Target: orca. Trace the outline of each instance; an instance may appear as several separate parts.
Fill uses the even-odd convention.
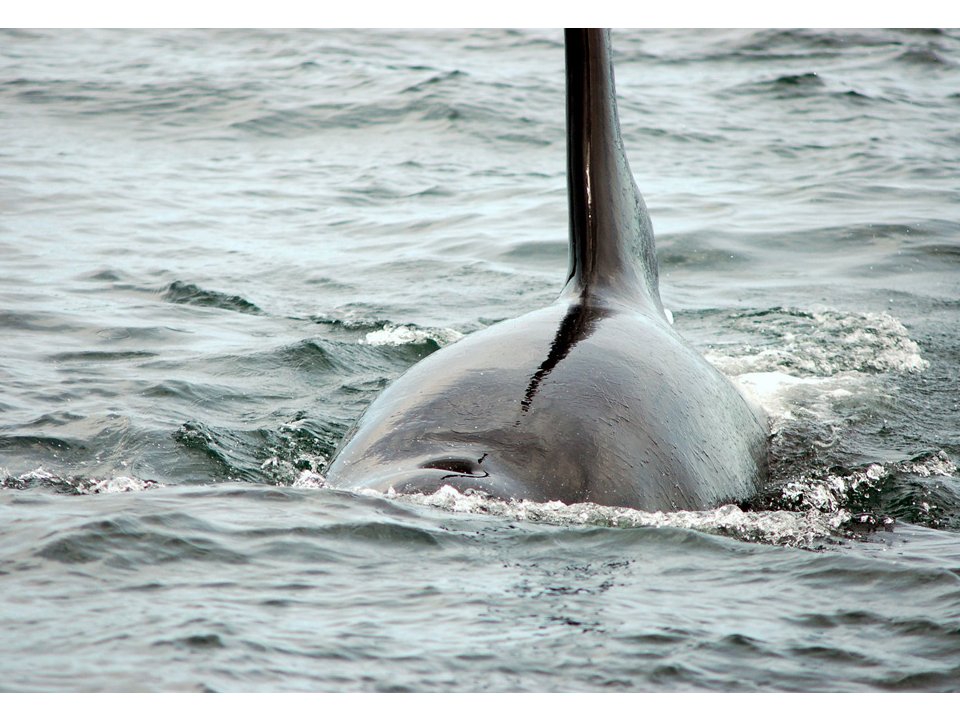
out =
[[[384,390],[346,434],[324,473],[329,487],[430,494],[448,485],[463,493],[537,502],[592,503],[654,511],[705,509],[750,498],[759,491],[768,473],[766,420],[730,382],[675,331],[662,308],[652,225],[625,156],[617,112],[609,30],[576,29],[565,32],[569,230],[569,272],[558,299],[548,306],[479,331],[424,358]]]

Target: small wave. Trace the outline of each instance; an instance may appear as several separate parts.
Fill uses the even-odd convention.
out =
[[[923,477],[940,476],[947,477],[956,475],[958,470],[956,465],[942,450],[931,454],[914,458],[908,461],[897,463],[896,467],[901,471]]]
[[[893,464],[889,469],[891,483],[880,499],[883,511],[909,522],[933,528],[960,530],[960,481],[956,465],[941,449],[912,459]]]
[[[756,31],[749,36],[746,42],[740,44],[739,50],[780,57],[776,53],[785,51],[802,56],[815,56],[817,50],[830,50],[838,53],[848,51],[852,48],[861,47],[869,48],[887,45],[896,40],[885,31],[873,30],[855,31],[851,30],[801,29],[778,29],[770,30]]]
[[[806,72],[808,73],[792,74],[781,76],[765,84],[773,86],[788,87],[822,87],[824,83],[823,79],[815,72]]]
[[[802,99],[812,97],[834,98],[860,105],[875,102],[890,102],[891,98],[848,87],[845,79],[831,78],[829,82],[816,72],[800,73],[782,75],[774,78],[743,83],[734,86],[728,91],[734,94],[742,94],[747,96],[761,94],[780,100]]]
[[[61,352],[48,355],[49,359],[55,362],[86,362],[97,363],[140,359],[157,357],[157,353],[149,351],[98,351],[89,350],[85,351]]]
[[[904,252],[919,257],[928,258],[934,262],[943,263],[960,263],[960,247],[944,243],[934,243],[936,242],[915,246],[917,247],[905,249]]]
[[[42,488],[65,494],[88,495],[136,492],[165,487],[163,483],[153,480],[137,478],[130,476],[115,476],[104,478],[91,478],[79,476],[66,476],[55,474],[40,467],[16,477],[1,473],[4,477],[0,480],[0,488],[19,490]]]
[[[783,75],[773,78],[743,83],[735,86],[730,90],[734,93],[753,94],[767,94],[778,99],[800,98],[815,94],[820,94],[826,88],[826,83],[820,75],[814,72]]]
[[[926,48],[911,48],[900,54],[896,59],[901,62],[923,66],[948,66],[952,63],[932,49]]]
[[[349,331],[368,331],[382,328],[387,323],[382,320],[370,320],[383,310],[381,308],[362,303],[352,303],[340,307],[330,313],[316,314],[309,317],[311,321],[318,324]]]
[[[322,338],[313,338],[288,345],[268,353],[268,357],[279,361],[281,365],[308,372],[324,372],[337,368],[341,361],[339,355],[329,341]]]
[[[829,515],[845,513],[851,530],[863,529],[890,528],[895,522],[891,515],[910,522],[932,527],[948,524],[950,519],[945,516],[949,508],[956,507],[957,499],[940,483],[924,481],[956,477],[957,467],[942,449],[904,461],[870,464],[856,468],[832,467],[828,469],[808,470],[787,482],[768,489],[749,504],[751,508],[825,513]]]
[[[436,122],[444,126],[453,127],[463,121],[485,123],[495,115],[495,111],[486,105],[447,100],[434,91],[424,94],[416,93],[406,102],[401,98],[385,96],[373,102],[340,102],[318,103],[302,107],[258,112],[249,118],[231,123],[230,127],[234,130],[259,136],[290,138],[301,137],[338,128],[353,130],[377,126],[398,126],[408,122]]]
[[[426,88],[444,83],[451,80],[455,80],[467,77],[467,73],[456,69],[433,75],[426,79],[418,82],[405,88],[402,92],[405,93],[422,92]]]
[[[264,430],[243,430],[209,426],[197,420],[184,422],[171,436],[179,446],[189,450],[198,458],[203,460],[206,470],[215,480],[258,481],[260,477],[255,459],[258,448],[262,446],[265,434]]]
[[[150,519],[120,516],[86,523],[75,530],[57,533],[56,539],[46,543],[36,552],[36,556],[66,564],[81,564],[104,560],[114,566],[133,568],[171,562],[194,561],[222,564],[241,564],[248,561],[247,557],[208,538],[197,534],[187,534],[178,528],[172,532],[151,526]]]
[[[167,287],[163,293],[164,300],[177,304],[184,304],[215,308],[256,315],[262,314],[262,310],[253,303],[237,295],[230,295],[216,291],[206,290],[193,284],[175,281]]]
[[[25,78],[19,78],[3,83],[0,87],[16,89],[16,98],[24,102],[33,103],[54,104],[59,103],[72,105],[86,103],[100,103],[103,98],[116,91],[115,87],[108,84],[93,82],[78,82],[67,80],[37,80]]]

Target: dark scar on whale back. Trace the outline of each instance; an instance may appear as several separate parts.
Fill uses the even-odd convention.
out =
[[[561,323],[552,342],[548,356],[533,375],[526,390],[524,398],[520,403],[522,412],[529,412],[534,397],[538,392],[542,383],[550,373],[569,353],[577,343],[591,335],[595,328],[597,321],[610,313],[607,309],[582,302],[571,306]]]

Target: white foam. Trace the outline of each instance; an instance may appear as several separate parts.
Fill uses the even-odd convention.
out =
[[[874,463],[843,476],[828,473],[818,476],[803,476],[784,485],[781,489],[782,496],[785,501],[800,510],[832,513],[840,511],[848,506],[851,493],[879,489],[879,484],[888,477],[889,472],[883,465]]]
[[[136,492],[165,486],[156,481],[137,478],[126,476],[115,477],[95,480],[86,488],[78,487],[78,493],[83,494],[98,494],[105,493],[107,494],[129,492]]]
[[[728,375],[735,376],[748,373],[779,372],[798,377],[830,377],[846,372],[870,373],[893,372],[921,372],[929,363],[921,357],[918,345],[910,338],[907,330],[898,320],[887,313],[848,313],[832,310],[811,313],[781,311],[766,313],[761,316],[744,316],[741,321],[770,339],[770,344],[760,347],[750,346],[710,350],[705,353],[707,359]]]
[[[294,487],[323,487],[323,484],[311,485],[309,478],[324,478],[318,470],[326,465],[328,459],[325,455],[300,451],[293,460],[284,459],[276,455],[270,457],[261,464],[260,469],[278,484],[290,484]]]
[[[309,470],[303,470],[293,482],[290,487],[302,489],[321,489],[326,487],[326,479],[322,474]]]
[[[797,418],[813,418],[828,425],[845,413],[841,406],[853,395],[881,391],[882,384],[873,379],[877,374],[892,372],[921,372],[929,365],[901,322],[887,313],[849,313],[826,309],[811,313],[794,310],[779,310],[735,316],[732,321],[736,328],[763,337],[763,345],[746,344],[712,349],[704,353],[706,359],[732,379],[747,399],[763,409],[771,421],[771,430],[775,433]]]
[[[42,466],[23,474],[15,478],[8,478],[6,480],[23,484],[36,483],[55,483],[62,479],[47,471]]]
[[[842,509],[829,513],[814,511],[803,513],[784,511],[745,511],[732,504],[705,511],[648,512],[628,508],[603,506],[590,503],[566,504],[558,501],[539,503],[523,500],[498,500],[473,491],[464,494],[449,486],[444,486],[431,495],[399,495],[389,492],[387,496],[420,505],[458,513],[470,513],[492,515],[520,521],[527,521],[558,525],[587,525],[609,527],[674,527],[730,536],[745,540],[809,548],[835,535],[850,516]],[[365,494],[378,495],[371,490]]]
[[[941,476],[946,477],[956,477],[957,467],[942,450],[927,456],[901,462],[884,464],[874,463],[862,468],[840,474],[825,472],[802,476],[782,486],[780,504],[790,509],[804,512],[837,513],[849,513],[851,506],[882,491],[883,485],[889,481],[894,473],[910,474],[921,477]],[[870,513],[863,513],[857,518],[860,522],[889,527],[894,521],[888,517],[872,517]],[[935,507],[921,501],[916,508],[924,513],[930,513]]]
[[[846,374],[825,378],[816,377],[810,378],[796,377],[780,371],[747,373],[730,378],[748,401],[762,408],[771,422],[770,431],[777,432],[800,416],[817,418],[824,423],[837,416],[836,405],[857,393],[867,391],[868,377],[856,374]]]
[[[61,491],[65,489],[79,495],[107,494],[144,491],[166,486],[158,481],[127,476],[118,476],[103,478],[92,478],[72,476],[60,476],[39,467],[16,477],[10,477],[3,473],[4,479],[0,482],[0,486],[11,488],[23,488],[35,485],[47,486]]]
[[[453,343],[462,338],[463,334],[455,330],[447,328],[421,328],[414,325],[397,325],[387,324],[382,329],[369,332],[358,343],[375,346],[396,346],[414,344],[421,344],[432,341],[442,347]]]
[[[926,458],[897,463],[896,468],[900,471],[924,477],[939,476],[951,477],[957,475],[958,471],[957,465],[950,460],[946,453],[941,450]]]

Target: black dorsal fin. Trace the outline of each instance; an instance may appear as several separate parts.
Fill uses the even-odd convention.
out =
[[[662,312],[658,286],[658,271],[652,226],[645,205],[631,173],[622,142],[617,111],[609,31],[600,29],[566,29],[565,34],[566,58],[568,191],[570,222],[570,265],[564,296],[609,297],[629,301]]]

